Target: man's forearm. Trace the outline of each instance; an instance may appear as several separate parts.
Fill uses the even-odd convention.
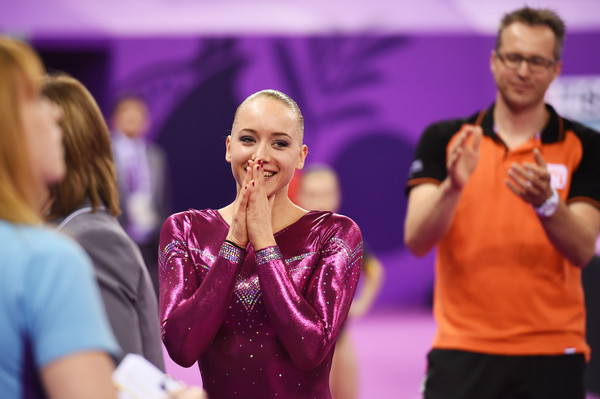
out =
[[[431,184],[423,184],[412,189],[410,195],[405,224],[405,244],[411,252],[418,256],[422,256],[429,252],[446,233],[451,225],[461,193],[461,190],[452,187],[448,178],[438,186]]]
[[[573,264],[579,267],[585,266],[592,258],[594,254],[595,244],[596,239],[600,225],[600,211],[591,205],[583,202],[579,202],[568,205],[561,201],[555,213],[550,217],[539,217],[548,238],[559,253]]]

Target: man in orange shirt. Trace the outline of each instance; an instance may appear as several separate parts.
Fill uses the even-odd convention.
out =
[[[423,255],[437,245],[434,311],[438,327],[428,359],[428,370],[424,386],[426,399],[503,399],[507,398],[584,399],[583,372],[590,350],[585,341],[585,314],[580,270],[593,257],[595,240],[600,228],[600,134],[579,124],[560,117],[544,100],[544,94],[561,69],[561,51],[565,33],[564,23],[553,11],[525,8],[506,14],[500,25],[495,48],[491,53],[490,62],[497,89],[495,104],[468,118],[444,121],[428,126],[419,143],[407,185],[409,199],[405,228],[405,243],[414,254]]]

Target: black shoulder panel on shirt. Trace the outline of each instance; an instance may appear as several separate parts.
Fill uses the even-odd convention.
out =
[[[583,153],[581,160],[576,170],[573,172],[571,186],[569,192],[569,198],[586,198],[590,199],[600,207],[600,133],[593,129],[580,123],[563,118],[565,131],[570,131],[574,133],[581,142]]]
[[[436,122],[429,125],[424,131],[420,139],[415,152],[415,156],[408,175],[408,180],[407,193],[413,185],[416,179],[427,179],[442,182],[446,177],[446,155],[447,147],[453,136],[459,131],[463,124],[468,123],[472,123],[476,120],[478,113],[465,119],[461,118],[451,119]]]

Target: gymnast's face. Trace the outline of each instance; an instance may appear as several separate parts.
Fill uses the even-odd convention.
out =
[[[270,97],[262,96],[254,99],[240,108],[234,121],[231,134],[226,140],[226,160],[231,163],[233,174],[240,188],[244,180],[245,170],[250,160],[261,160],[264,164],[264,178],[268,196],[284,192],[287,194],[287,190],[295,170],[303,168],[308,148],[302,144],[302,133],[296,114],[284,103]]]

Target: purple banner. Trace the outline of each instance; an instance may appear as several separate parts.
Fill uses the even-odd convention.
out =
[[[374,34],[320,34],[314,35],[169,37],[39,40],[33,42],[51,68],[70,72],[90,88],[106,113],[114,97],[125,91],[135,91],[149,98],[153,122],[151,136],[168,150],[175,212],[189,208],[221,207],[234,198],[235,186],[229,165],[225,161],[225,141],[236,106],[248,95],[260,89],[273,88],[286,92],[297,101],[304,114],[306,123],[305,140],[309,147],[308,163],[325,161],[340,173],[343,196],[341,212],[355,219],[361,227],[367,245],[382,261],[386,269],[385,285],[378,301],[379,306],[419,305],[428,303],[433,279],[433,254],[421,259],[411,256],[403,245],[403,226],[406,204],[404,184],[417,140],[427,124],[444,118],[465,116],[491,104],[494,99],[495,89],[488,63],[494,43],[494,36],[477,34],[429,35]],[[600,74],[600,52],[594,50],[600,41],[600,32],[570,34],[565,44],[563,76]]]

